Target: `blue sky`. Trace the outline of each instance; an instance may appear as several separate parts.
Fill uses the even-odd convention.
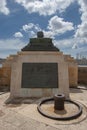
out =
[[[53,38],[53,42],[55,46],[56,46],[62,51],[66,54],[70,54],[75,57],[76,57],[77,54],[81,55],[87,55],[87,0],[38,0],[0,0],[0,58],[5,58],[11,54],[15,54],[23,48],[29,42],[29,38],[33,37],[37,37],[36,36],[37,31],[41,31],[41,29],[44,33],[45,37],[48,37]]]

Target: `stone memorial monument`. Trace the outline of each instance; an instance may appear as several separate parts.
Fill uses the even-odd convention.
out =
[[[37,34],[37,38],[32,38],[30,39],[30,43],[21,50],[15,58],[14,62],[12,63],[11,78],[11,97],[36,97],[51,96],[58,93],[62,93],[65,94],[65,98],[69,96],[69,77],[68,68],[68,64],[64,57],[63,53],[57,48],[53,45],[52,40],[51,38],[44,38],[44,36],[43,32],[38,32]]]

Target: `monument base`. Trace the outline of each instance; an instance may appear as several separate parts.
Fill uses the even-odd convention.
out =
[[[64,61],[64,58],[63,53],[59,52],[52,52],[38,51],[36,52],[32,51],[26,52],[20,52],[17,56],[15,60],[12,65],[11,82],[11,97],[40,97],[53,96],[54,94],[63,93],[67,99],[68,96],[69,98],[69,84],[68,69],[68,65],[66,61]],[[41,63],[49,64],[51,63],[55,64],[56,62],[57,68],[57,73],[53,73],[56,75],[57,74],[56,78],[58,78],[56,83],[57,85],[52,84],[51,86],[48,82],[48,81],[53,83],[54,81],[54,84],[56,80],[54,79],[52,82],[52,76],[46,75],[45,71],[48,71],[51,75],[53,74],[49,70],[44,67],[45,69],[41,71],[37,71],[38,67],[35,68],[34,72],[36,72],[37,76],[43,76],[41,77],[47,76],[47,81],[46,78],[42,80],[40,84],[36,84],[36,88],[34,83],[34,86],[33,88],[32,86],[32,82],[30,81],[34,80],[32,81],[34,82],[35,77],[33,78],[32,75],[35,76],[33,73],[31,73],[31,76],[27,77],[25,76],[23,79],[23,73],[28,74],[27,72],[25,73],[25,71],[32,71],[29,69],[24,69],[24,73],[23,70],[23,64],[25,64],[26,63],[36,63],[34,64]],[[28,80],[29,78],[30,82],[24,83],[24,82]],[[42,83],[42,82],[45,82],[45,88]],[[40,73],[44,72],[43,73],[43,74]],[[27,80],[24,79],[27,78]],[[37,83],[36,80],[35,83]],[[33,67],[32,69],[34,69]],[[40,79],[41,81],[41,78]],[[39,80],[38,81],[39,83]]]

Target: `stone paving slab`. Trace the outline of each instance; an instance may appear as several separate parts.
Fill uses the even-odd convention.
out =
[[[75,122],[67,121],[57,121],[46,118],[41,115],[37,112],[37,104],[41,99],[32,100],[30,99],[31,104],[28,104],[28,100],[26,101],[25,99],[26,104],[23,103],[19,104],[5,104],[6,101],[9,97],[9,93],[4,94],[0,95],[0,126],[0,130],[65,130],[75,130],[73,129],[86,130],[87,128],[87,119],[86,117],[83,121],[79,122],[75,120]],[[87,107],[87,90],[84,90],[70,89],[70,98],[74,100],[76,100],[83,104]]]
[[[32,104],[23,109],[17,112],[24,116],[29,117],[32,119],[36,120],[36,121],[44,123],[54,127],[59,128],[58,124],[59,125],[65,125],[63,124],[68,125],[73,124],[77,124],[84,120],[86,117],[87,119],[87,115],[85,110],[84,110],[82,115],[76,119],[74,120],[64,121],[60,121],[56,120],[58,121],[50,119],[43,116],[39,113],[38,114],[37,108],[37,104]]]

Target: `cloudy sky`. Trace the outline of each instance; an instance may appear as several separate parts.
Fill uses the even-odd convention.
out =
[[[29,42],[29,38],[33,37],[37,37],[36,36],[37,31],[41,31],[41,29],[44,33],[45,37],[48,37],[53,38],[53,43],[62,51],[67,54],[72,54],[70,55],[75,56],[79,53],[86,53],[87,51],[87,0],[0,0],[0,58],[4,57],[4,58],[8,56],[10,54],[14,54],[18,51],[19,51]]]

